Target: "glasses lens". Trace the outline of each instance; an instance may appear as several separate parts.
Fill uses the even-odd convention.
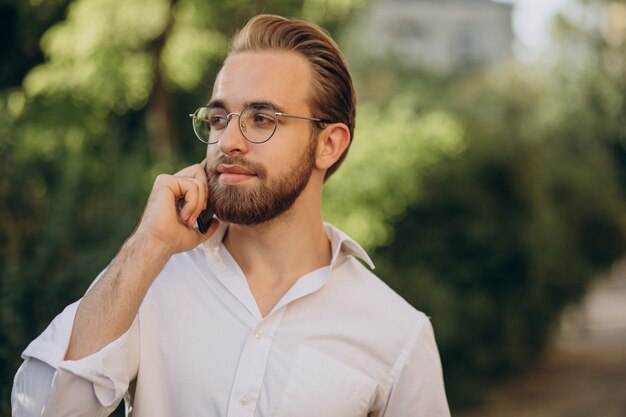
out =
[[[241,113],[240,120],[240,126],[243,133],[250,142],[257,143],[261,143],[265,142],[271,138],[275,131],[277,126],[277,118],[275,110],[271,107],[266,105],[253,105],[248,107]]]
[[[221,108],[209,107],[202,107],[195,112],[193,119],[193,129],[199,139],[204,143],[213,144],[219,140],[219,137],[228,124],[228,117],[225,111]]]

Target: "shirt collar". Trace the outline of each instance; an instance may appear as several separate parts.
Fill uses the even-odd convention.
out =
[[[356,242],[334,226],[324,223],[324,229],[331,243],[332,258],[330,264],[310,272],[299,278],[273,308],[269,315],[273,314],[284,306],[293,301],[319,290],[329,279],[332,271],[344,262],[349,255],[355,255],[362,259],[371,269],[375,267],[366,253]],[[209,267],[222,284],[244,307],[256,321],[261,321],[263,318],[251,293],[246,279],[236,263],[223,244],[223,239],[228,229],[228,223],[222,221],[214,234],[203,244],[205,255],[209,263]]]
[[[340,255],[351,255],[359,258],[368,265],[371,269],[375,268],[374,264],[364,249],[355,241],[345,233],[336,227],[330,224],[325,222],[324,227],[326,233],[331,243],[332,256],[330,266],[334,267],[340,258]],[[224,222],[220,222],[219,226],[214,234],[206,241],[204,245],[206,249],[217,251],[222,243],[225,234],[228,228],[228,223]]]
[[[331,267],[335,266],[340,254],[347,255],[351,255],[359,258],[368,265],[371,270],[375,268],[374,264],[364,249],[354,240],[345,233],[336,227],[330,224],[325,222],[324,227],[327,235],[331,243],[332,254],[331,263]]]

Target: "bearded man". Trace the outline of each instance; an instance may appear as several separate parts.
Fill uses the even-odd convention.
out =
[[[172,175],[160,175],[155,182],[139,225],[81,300],[67,307],[23,353],[24,361],[15,378],[12,399],[14,416],[102,416],[110,414],[124,397],[131,404],[133,416],[277,416],[294,417],[421,416],[428,417],[449,416],[438,353],[429,319],[402,299],[355,258],[374,268],[366,252],[344,233],[322,220],[322,190],[325,180],[338,168],[350,145],[355,127],[355,94],[345,61],[333,40],[318,27],[307,22],[263,14],[252,19],[234,38],[231,50],[216,79],[210,101],[190,115],[195,133],[207,146],[206,160]],[[208,209],[216,213],[209,227],[205,222]],[[204,234],[194,227],[200,217]]]

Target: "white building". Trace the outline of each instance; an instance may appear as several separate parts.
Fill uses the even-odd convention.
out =
[[[512,6],[488,0],[372,0],[364,14],[362,22],[359,26],[361,47],[373,56],[383,57],[392,54],[411,65],[420,66],[441,72],[477,66],[482,66],[510,59],[512,55],[512,44],[514,39],[511,20]]]

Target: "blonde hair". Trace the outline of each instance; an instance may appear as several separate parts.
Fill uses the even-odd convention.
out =
[[[274,49],[292,51],[300,54],[306,58],[311,65],[313,76],[313,84],[310,106],[314,117],[343,123],[349,128],[351,140],[354,134],[356,98],[352,82],[345,59],[334,41],[326,32],[316,25],[302,20],[290,19],[274,15],[258,15],[250,20],[233,38],[230,54],[248,51],[270,50]],[[325,179],[333,174],[346,157],[348,148],[335,163],[327,170]],[[317,128],[322,128],[322,124],[316,122]]]

